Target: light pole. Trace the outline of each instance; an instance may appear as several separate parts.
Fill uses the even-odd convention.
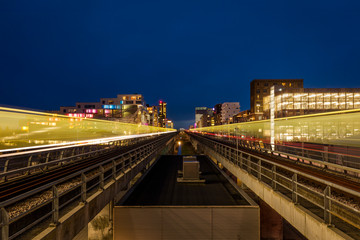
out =
[[[239,141],[237,133],[238,129],[239,130],[236,126],[236,128],[234,128],[234,132],[236,140],[236,161],[237,163],[235,164],[238,164],[238,139]]]

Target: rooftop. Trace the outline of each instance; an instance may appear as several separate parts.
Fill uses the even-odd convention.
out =
[[[176,205],[199,206],[199,205],[212,206],[241,205],[250,205],[244,198],[231,184],[222,174],[212,162],[205,156],[197,156],[197,159],[200,163],[201,178],[205,179],[207,183],[177,183],[178,171],[182,169],[182,156],[172,155],[167,155],[161,157],[146,176],[142,180],[130,195],[119,205],[128,206],[172,206]]]

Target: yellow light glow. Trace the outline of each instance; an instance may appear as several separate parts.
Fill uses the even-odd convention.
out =
[[[280,142],[284,141],[309,142],[324,144],[330,144],[346,146],[353,146],[360,147],[360,109],[350,109],[352,110],[347,110],[321,113],[283,118],[275,118],[275,141]],[[266,142],[270,142],[270,120],[264,120],[260,121],[256,121],[214,126],[203,128],[191,129],[190,131],[226,136],[228,135],[235,136],[235,128],[239,129],[236,134],[244,136],[245,138],[256,139]]]
[[[110,121],[94,119],[75,118],[68,116],[24,110],[0,107],[0,150],[4,149],[26,147],[38,145],[41,142],[48,144],[55,141],[68,142],[109,137],[114,137],[126,135],[132,135],[154,133],[169,132],[176,131],[173,129],[133,124]],[[23,131],[28,131],[25,135]]]

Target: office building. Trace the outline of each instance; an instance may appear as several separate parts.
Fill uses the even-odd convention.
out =
[[[317,113],[332,111],[346,110],[349,109],[360,108],[360,88],[284,88],[280,86],[276,86],[274,89],[274,94],[275,118]],[[264,118],[270,118],[270,103],[271,95],[264,97]]]
[[[159,104],[158,121],[159,127],[165,127],[166,123],[167,115],[167,103],[161,100],[160,99]]]
[[[261,116],[263,111],[263,98],[269,95],[270,93],[270,87],[273,86],[280,86],[284,88],[303,88],[303,79],[254,79],[250,84],[250,108],[251,113],[257,114],[260,116],[255,116],[253,117],[257,120],[261,120]]]
[[[224,124],[228,124],[233,123],[233,116],[239,113],[240,111],[240,103],[238,102],[226,102],[222,104],[221,109],[221,123]]]

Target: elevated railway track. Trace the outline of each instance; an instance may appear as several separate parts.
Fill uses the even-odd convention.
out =
[[[346,171],[335,172],[331,171],[326,171],[326,168],[308,163],[302,163],[300,155],[295,159],[291,153],[292,160],[286,153],[279,154],[260,147],[255,147],[251,144],[247,145],[242,145],[230,138],[200,133],[188,132],[194,144],[203,149],[205,153],[219,159],[226,159],[234,169],[238,168],[257,179],[274,190],[280,193],[286,198],[297,204],[304,207],[320,218],[330,226],[335,226],[348,234],[355,239],[360,239],[360,184],[357,178],[352,176],[346,176]],[[340,170],[344,166],[336,166]],[[356,173],[359,169],[353,169]]]

